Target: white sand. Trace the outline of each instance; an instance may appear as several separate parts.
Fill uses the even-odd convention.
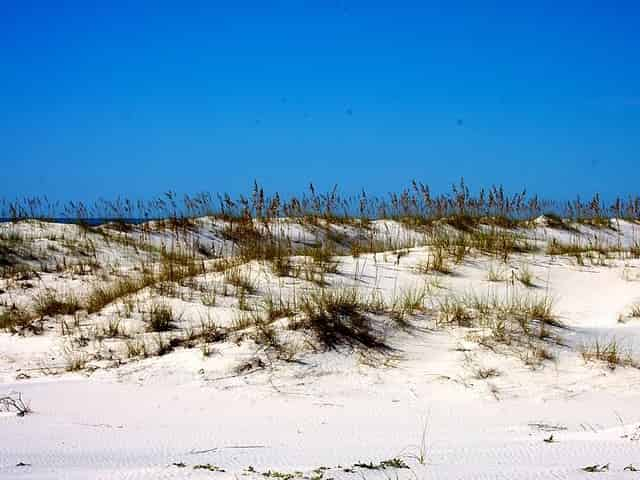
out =
[[[293,363],[275,359],[275,355],[249,340],[214,344],[215,353],[205,358],[199,348],[179,348],[167,355],[140,360],[125,360],[122,340],[105,340],[102,345],[87,345],[87,353],[101,351],[102,360],[91,357],[84,372],[64,373],[69,339],[61,336],[57,321],[51,320],[43,335],[23,336],[0,332],[0,393],[21,392],[34,411],[22,418],[10,413],[0,415],[0,479],[265,478],[261,472],[295,473],[317,479],[404,478],[480,479],[615,478],[637,478],[638,473],[623,470],[631,463],[640,469],[640,369],[627,365],[612,369],[603,362],[586,362],[579,352],[581,345],[614,339],[634,358],[633,347],[640,347],[640,319],[626,318],[630,306],[640,301],[640,259],[610,258],[605,266],[539,253],[513,256],[507,265],[483,255],[471,255],[448,276],[416,274],[415,265],[426,258],[425,247],[416,247],[398,261],[394,253],[340,257],[339,273],[327,276],[332,285],[356,285],[364,291],[376,290],[387,299],[406,289],[429,285],[429,306],[446,296],[490,292],[500,297],[518,292],[553,297],[556,315],[568,328],[561,333],[565,344],[551,347],[556,358],[531,369],[516,355],[492,351],[467,338],[466,328],[433,329],[428,312],[411,319],[413,330],[390,332],[387,342],[396,349],[394,358],[371,357],[347,351],[301,352]],[[18,282],[0,282],[2,302],[27,304],[44,288],[85,293],[100,276],[48,272],[26,289]],[[236,299],[220,297],[215,307],[204,306],[198,297],[166,300],[182,315],[180,326],[195,325],[206,315],[222,326],[232,323]],[[526,234],[543,242],[574,237],[587,243],[595,234],[607,243],[627,246],[637,242],[640,227],[623,221],[620,232],[584,230],[580,235],[540,227]],[[273,277],[269,268],[255,262],[245,267],[257,281],[261,295],[268,291],[285,295],[310,287],[304,280]],[[51,258],[66,254],[45,249],[50,242],[60,246],[60,235],[76,236],[76,227],[46,224],[0,225],[37,238]],[[116,265],[120,273],[135,268],[137,255],[119,243],[107,244],[97,236],[94,240],[99,264]],[[533,271],[535,287],[487,280],[489,268],[503,269],[506,278],[525,267]],[[202,220],[196,238],[213,243],[215,248],[231,249],[208,220]],[[119,302],[81,320],[86,325],[102,325],[125,307]],[[285,223],[282,230],[297,242],[310,242],[322,236],[297,225]],[[390,222],[380,222],[379,228],[393,239],[406,241],[413,234]],[[351,467],[356,463],[374,463],[398,457],[411,469]],[[237,374],[238,365],[259,357],[267,367]],[[580,469],[592,464],[610,464],[607,473],[589,474]],[[124,322],[132,330],[141,323],[136,311]],[[497,376],[478,379],[477,370],[495,368]],[[216,465],[224,473],[192,468],[200,464]],[[149,292],[142,291],[137,305],[149,305]],[[171,236],[155,235],[153,242],[172,242]],[[214,282],[219,274],[208,274],[202,280]]]

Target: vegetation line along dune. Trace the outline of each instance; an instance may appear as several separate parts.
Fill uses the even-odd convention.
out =
[[[210,196],[186,197],[180,205],[173,194],[147,205],[124,201],[66,210],[67,221],[60,222],[41,214],[57,208],[36,200],[9,203],[9,219],[0,223],[0,375],[8,391],[0,397],[0,411],[22,417],[43,407],[25,396],[45,377],[80,378],[92,385],[116,383],[161,384],[163,389],[194,383],[236,401],[233,392],[263,386],[278,396],[299,395],[321,402],[345,402],[336,392],[346,390],[357,397],[372,388],[384,398],[404,390],[421,399],[440,397],[477,406],[511,402],[524,416],[532,400],[545,402],[586,395],[591,391],[613,392],[640,379],[640,365],[633,343],[640,335],[640,228],[637,198],[605,206],[596,195],[589,203],[569,202],[561,209],[523,193],[508,197],[499,186],[472,196],[462,180],[450,194],[432,197],[421,183],[385,200],[361,196],[342,198],[335,190],[321,195],[311,186],[308,194],[284,201],[277,194],[268,198],[257,184],[249,197],[220,196],[216,209]],[[375,458],[351,458],[344,467],[325,467],[334,474],[431,468],[423,437],[419,456],[409,441],[401,446],[414,454],[379,449]],[[223,473],[240,471],[238,465],[213,461],[194,464],[190,471]],[[274,471],[265,464],[261,476],[303,477],[320,473]],[[191,465],[183,457],[163,462],[177,470]],[[560,431],[542,443],[559,443]],[[540,424],[539,418],[527,418],[531,424]]]

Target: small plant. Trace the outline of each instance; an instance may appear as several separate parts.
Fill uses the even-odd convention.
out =
[[[30,406],[26,403],[24,401],[21,393],[18,392],[14,393],[10,393],[6,395],[0,395],[0,411],[15,412],[17,416],[21,417],[26,415],[32,412]]]
[[[452,270],[448,263],[445,249],[441,245],[436,245],[429,254],[426,261],[418,264],[417,267],[418,272],[426,274],[434,272],[444,274],[448,274],[452,273]]]
[[[463,300],[457,297],[452,296],[440,301],[439,308],[440,315],[439,316],[438,323],[445,324],[454,324],[458,326],[466,327],[471,326],[474,318]]]
[[[72,315],[81,308],[80,303],[77,297],[70,293],[66,294],[61,294],[50,290],[46,290],[35,298],[35,303],[34,307],[37,314],[41,317],[47,316],[52,317],[58,315]]]
[[[390,316],[400,323],[405,325],[405,320],[407,316],[412,316],[417,312],[425,310],[425,303],[427,295],[427,291],[426,288],[409,288],[404,290],[395,298],[391,301]],[[377,308],[381,311],[385,310],[381,299],[379,299],[381,305]]]
[[[226,338],[226,332],[216,324],[213,320],[209,319],[201,319],[200,323],[199,336],[205,343],[213,343],[221,341]]]
[[[274,478],[280,480],[292,480],[294,479],[296,475],[292,473],[284,472],[274,471],[268,470],[270,471],[262,472],[262,476],[266,478]]]
[[[493,368],[478,368],[476,371],[476,378],[481,379],[486,379],[496,377],[500,375],[500,373],[497,369]]]
[[[238,307],[241,311],[246,311],[250,310],[250,307],[247,298],[247,290],[243,287],[239,287],[237,291]]]
[[[35,333],[41,333],[42,329],[35,321],[31,314],[27,310],[14,305],[0,314],[0,330],[4,330],[11,333],[15,333],[20,332],[26,329],[30,329]]]
[[[420,437],[420,442],[413,447],[415,449],[415,453],[411,455],[420,465],[425,465],[429,456],[430,452],[427,435],[429,426],[428,419],[425,418],[422,429]]]
[[[116,300],[127,296],[137,292],[148,286],[152,285],[156,280],[150,275],[145,275],[140,279],[124,278],[110,285],[98,285],[91,290],[85,301],[85,306],[89,314],[101,311],[106,306]]]
[[[522,301],[518,302],[518,299],[514,299],[513,308],[516,309],[520,308],[522,312],[528,315],[532,318],[557,326],[561,325],[556,320],[553,311],[553,306],[554,302],[552,298],[547,296],[543,296],[541,297],[527,297]]]
[[[296,313],[295,308],[295,302],[285,300],[281,297],[276,299],[272,295],[268,295],[263,299],[262,306],[268,320],[272,321],[280,318],[293,316]]]
[[[215,349],[208,343],[202,343],[200,347],[201,352],[203,356],[203,357],[207,358],[211,356],[215,353]]]
[[[155,352],[157,356],[162,356],[172,352],[177,345],[178,339],[173,338],[167,339],[160,333],[156,333],[155,338],[154,336],[154,341],[156,345],[156,352]]]
[[[79,371],[84,369],[88,361],[88,356],[85,352],[81,351],[74,350],[69,347],[64,350],[64,355],[66,359],[66,367],[65,367],[68,372],[72,372]]]
[[[533,369],[536,369],[542,366],[545,361],[551,361],[555,359],[554,353],[550,350],[541,345],[538,345],[532,342],[529,347],[524,350],[520,356],[523,363]]]
[[[125,343],[128,358],[145,357],[148,355],[146,344],[143,340],[130,340]]]
[[[582,468],[582,471],[590,473],[599,473],[608,472],[610,464],[606,463],[608,464],[599,465],[601,464],[596,464],[588,466]]]
[[[334,349],[340,346],[361,347],[386,352],[389,348],[378,335],[366,313],[370,310],[371,306],[355,288],[340,288],[338,289],[322,289],[310,292],[301,297],[298,302],[304,318],[297,323],[298,327],[305,326],[314,332],[321,345],[329,349]]]
[[[259,311],[255,310],[248,312],[244,311],[239,312],[233,317],[230,329],[233,331],[241,331],[251,327],[257,322],[255,316],[258,315],[259,317]]]
[[[380,465],[384,468],[409,469],[409,466],[400,458],[396,457],[391,459],[382,461],[381,460]]]
[[[256,285],[249,273],[245,273],[240,267],[233,267],[225,271],[224,276],[225,282],[229,284],[234,286],[238,291],[245,292],[250,294],[254,293],[257,289]]]
[[[504,270],[491,263],[487,275],[487,280],[491,282],[501,282],[506,281],[506,276]]]
[[[210,464],[199,464],[194,466],[193,467],[194,470],[205,470],[213,472],[217,472],[224,473],[225,471],[224,469],[218,466]]]
[[[356,463],[352,466],[360,468],[371,470],[380,470],[388,468],[405,469],[409,469],[409,466],[400,458],[395,458],[384,460],[376,464],[372,462],[366,463]]]
[[[583,344],[580,350],[583,358],[586,362],[593,361],[597,361],[606,363],[610,369],[614,369],[619,366],[634,366],[635,362],[630,351],[624,352],[615,338],[605,342],[597,339],[590,344]]]
[[[201,298],[202,304],[211,307],[215,306],[217,302],[217,293],[215,289],[212,289],[207,291],[203,293]]]
[[[534,277],[532,272],[527,264],[523,264],[519,270],[517,277],[520,282],[524,285],[528,287],[534,287]]]
[[[303,255],[310,257],[316,270],[323,274],[330,273],[338,273],[338,262],[334,260],[335,253],[333,249],[325,246],[317,247],[308,248],[303,251]]]
[[[271,262],[272,271],[275,275],[279,277],[285,277],[291,275],[292,269],[291,259],[287,256],[281,255],[277,255]]]
[[[126,333],[123,328],[121,324],[121,320],[117,317],[113,317],[108,320],[102,327],[102,334],[104,337],[111,338],[126,337]]]
[[[174,316],[172,308],[168,305],[164,303],[154,303],[151,307],[149,314],[147,330],[153,332],[165,332],[174,328]]]

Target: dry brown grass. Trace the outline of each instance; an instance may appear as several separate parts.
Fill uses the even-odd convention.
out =
[[[624,367],[628,366],[637,367],[638,365],[634,358],[630,348],[624,349],[615,338],[607,340],[596,339],[592,342],[583,344],[580,349],[581,354],[585,362],[600,362],[604,363],[612,370],[620,366]]]
[[[34,300],[34,309],[37,315],[41,317],[47,316],[52,317],[58,315],[71,315],[73,314],[82,308],[80,301],[72,292],[64,293],[58,292],[51,290],[45,290],[37,295]]]
[[[367,313],[378,308],[377,304],[366,298],[355,288],[339,288],[337,289],[319,289],[302,295],[297,301],[303,317],[296,324],[297,328],[306,328],[313,332],[320,345],[327,349],[334,349],[344,346],[384,352],[390,351],[390,347],[386,343],[380,332],[375,327]]]
[[[0,314],[0,329],[12,333],[20,333],[28,330],[34,333],[42,333],[42,326],[33,315],[27,310],[14,304],[1,313]]]
[[[172,308],[167,303],[153,303],[150,308],[147,318],[147,330],[151,332],[165,332],[174,329],[176,319]]]
[[[540,351],[548,352],[547,345],[557,345],[561,343],[559,332],[563,327],[553,314],[553,302],[548,296],[537,296],[515,292],[503,297],[489,292],[483,295],[471,294],[460,296],[448,296],[438,302],[435,308],[437,313],[437,326],[443,327],[452,325],[470,329],[469,338],[496,352],[501,346],[505,353],[514,353],[531,365],[534,360],[540,361]]]

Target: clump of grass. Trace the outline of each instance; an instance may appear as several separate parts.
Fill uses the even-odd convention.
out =
[[[551,361],[555,359],[554,353],[549,349],[542,345],[531,344],[529,348],[524,350],[521,355],[521,359],[524,364],[534,369],[539,367],[546,361]]]
[[[216,305],[217,301],[217,292],[215,288],[214,288],[203,292],[203,293],[201,297],[201,301],[203,305],[209,306],[212,307]]]
[[[156,347],[155,355],[162,356],[172,352],[179,343],[179,340],[176,338],[171,338],[167,339],[159,332],[154,336],[154,340]]]
[[[361,468],[371,470],[382,470],[387,468],[404,469],[409,469],[409,467],[403,459],[397,457],[390,459],[386,460],[376,463],[371,462],[367,463],[362,462],[353,464],[353,467]]]
[[[476,370],[475,375],[477,379],[487,379],[499,376],[500,374],[499,370],[495,368],[487,368],[481,367]]]
[[[29,330],[35,333],[42,333],[42,325],[37,322],[29,311],[14,304],[9,308],[1,313],[0,314],[0,330],[4,330],[10,333],[15,333],[22,332],[25,330]]]
[[[196,257],[187,253],[182,253],[176,250],[167,253],[163,249],[161,258],[160,269],[156,271],[143,265],[143,274],[135,277],[130,276],[119,279],[115,282],[107,285],[101,284],[95,286],[88,295],[84,303],[89,314],[99,311],[114,301],[136,293],[147,287],[158,286],[160,294],[164,295],[174,291],[175,284],[198,275],[205,271],[204,264]]]
[[[302,254],[305,256],[310,257],[313,263],[315,270],[323,274],[332,273],[338,273],[338,262],[334,259],[335,251],[327,246],[320,246],[318,247],[308,247],[303,250]]]
[[[0,411],[15,412],[17,416],[22,417],[32,412],[30,405],[23,400],[21,393],[17,392],[11,392],[5,395],[0,395]]]
[[[348,240],[350,255],[354,258],[358,258],[364,254],[371,253],[375,254],[385,252],[396,252],[396,262],[403,256],[408,254],[409,249],[415,247],[416,243],[415,239],[409,238],[402,238],[398,235],[394,237],[388,236],[381,238],[377,236],[375,231],[368,231],[367,224],[358,224],[365,238],[353,238]]]
[[[88,313],[95,313],[101,310],[106,306],[116,300],[138,292],[144,288],[153,284],[156,281],[150,276],[145,276],[139,279],[129,278],[123,278],[110,285],[98,285],[90,291],[85,302]]]
[[[262,345],[275,350],[280,350],[281,348],[280,342],[275,328],[273,322],[256,312],[253,316],[253,324],[255,328],[254,340],[258,345]]]
[[[456,263],[461,263],[467,254],[474,251],[493,256],[506,263],[510,256],[516,253],[524,253],[536,251],[537,247],[520,233],[493,226],[489,228],[481,227],[470,227],[462,231],[452,232],[442,228],[434,229],[431,235],[431,239],[434,246],[445,250],[449,255],[454,257]]]
[[[255,309],[251,309],[249,310],[241,311],[235,314],[232,320],[230,330],[235,331],[242,331],[247,329],[253,326],[257,323],[262,321],[259,310]]]
[[[206,470],[212,472],[218,472],[223,473],[227,471],[218,466],[210,464],[200,464],[193,466],[194,471],[195,470]]]
[[[76,296],[71,293],[62,294],[51,290],[46,290],[35,297],[34,308],[37,314],[41,317],[47,316],[52,317],[58,315],[72,315],[81,308],[80,302]]]
[[[80,371],[80,370],[84,369],[89,359],[87,353],[82,351],[75,350],[68,346],[64,351],[64,355],[66,360],[66,365],[65,369],[70,372]]]
[[[271,263],[272,270],[275,275],[279,277],[285,277],[291,275],[292,269],[291,259],[287,256],[280,255],[275,257],[274,257]]]
[[[534,285],[534,277],[533,273],[527,264],[522,264],[517,275],[518,280],[524,285],[528,287],[532,287],[536,285]]]
[[[225,271],[224,276],[225,282],[229,284],[234,286],[239,291],[243,291],[250,294],[254,293],[258,289],[253,279],[250,274],[245,272],[239,267],[233,267]]]
[[[494,228],[490,229],[475,230],[469,234],[469,242],[472,247],[484,253],[492,254],[506,262],[510,256],[516,253],[528,253],[536,250],[535,245],[519,234],[511,231]]]
[[[629,312],[629,316],[633,318],[640,318],[640,303],[638,303],[633,305],[632,305]]]
[[[504,270],[497,266],[492,263],[489,267],[487,274],[487,280],[491,282],[501,282],[506,281],[507,278]]]
[[[270,294],[263,298],[262,303],[262,307],[268,320],[272,321],[284,317],[291,317],[296,314],[295,297],[291,300],[286,300],[281,297],[277,298]]]
[[[313,261],[306,260],[295,265],[292,271],[292,275],[296,278],[301,278],[318,286],[323,287],[329,283],[325,279],[325,271],[317,266]]]
[[[576,228],[571,226],[568,222],[557,214],[553,212],[546,212],[544,215],[544,219],[548,227],[550,228],[569,231],[576,232],[577,230]]]
[[[337,289],[320,289],[304,295],[297,301],[304,318],[297,323],[297,327],[305,327],[313,331],[320,344],[327,349],[334,349],[345,346],[388,352],[389,348],[376,330],[367,314],[371,307],[371,303],[364,299],[355,288],[339,288]]]
[[[612,370],[619,366],[635,366],[637,365],[633,358],[631,350],[624,350],[615,338],[612,338],[607,341],[603,341],[599,339],[595,339],[592,343],[586,343],[581,346],[580,351],[583,358],[586,362],[596,361],[606,363],[608,367]]]
[[[269,471],[262,472],[262,476],[266,478],[272,478],[280,480],[292,480],[296,478],[297,474],[286,472],[284,472],[268,470]]]
[[[200,323],[199,332],[199,337],[206,343],[213,343],[221,341],[225,339],[227,335],[224,329],[218,326],[213,320],[209,319],[201,319]]]
[[[207,358],[213,355],[216,351],[210,344],[205,342],[201,344],[200,349],[203,356],[203,357]]]
[[[437,244],[430,252],[426,261],[419,263],[416,268],[418,272],[426,274],[435,272],[443,274],[448,274],[452,273],[452,270],[448,263],[446,250],[441,246]]]
[[[280,341],[279,336],[274,323],[274,314],[269,315],[269,311],[261,310],[257,307],[247,312],[241,312],[233,319],[232,329],[238,331],[243,331],[242,336],[247,336],[252,339],[256,344],[277,352],[279,358],[291,359],[295,352],[291,345],[285,345]]]
[[[127,357],[129,358],[146,357],[148,356],[147,347],[146,343],[144,341],[137,339],[133,339],[125,342]]]
[[[155,278],[154,283],[164,282],[171,283],[178,283],[206,272],[203,260],[197,256],[195,252],[186,252],[175,249],[169,251],[161,250],[161,256],[160,269]]]
[[[390,316],[398,322],[406,326],[406,317],[415,315],[418,312],[425,310],[425,304],[427,296],[427,288],[409,288],[404,290],[390,302]],[[379,305],[373,309],[382,312],[385,309],[385,305],[381,298],[377,298]],[[372,301],[376,300],[375,296]]]
[[[111,317],[102,327],[101,332],[104,337],[110,338],[127,337],[126,333],[122,325],[120,318],[116,317]]]
[[[239,287],[236,292],[237,296],[238,304],[238,308],[242,311],[247,311],[251,309],[251,307],[249,304],[247,296],[247,290],[243,287]]]
[[[470,329],[467,336],[481,345],[494,351],[501,346],[510,347],[507,351],[518,354],[524,359],[531,360],[535,351],[549,343],[556,343],[560,341],[557,331],[562,326],[553,313],[553,301],[550,297],[526,295],[516,292],[506,296],[500,296],[490,292],[484,295],[470,294],[462,296],[449,296],[439,300],[437,307],[438,316],[436,326],[454,325]]]
[[[439,313],[438,324],[454,324],[463,327],[468,327],[472,325],[473,317],[467,306],[460,297],[451,296],[439,301]]]
[[[585,258],[589,258],[594,265],[607,266],[607,260],[612,253],[625,253],[617,246],[604,244],[596,236],[595,238],[587,243],[581,243],[577,237],[568,242],[564,242],[554,239],[547,244],[547,254],[554,256],[559,255],[574,257],[579,265],[585,265]]]
[[[172,309],[168,304],[162,303],[153,303],[150,309],[147,322],[147,330],[153,332],[165,332],[171,330],[175,327],[174,322],[174,314]]]
[[[534,297],[525,297],[523,301],[513,300],[512,307],[513,311],[517,313],[518,311],[533,318],[555,326],[561,326],[561,324],[557,321],[553,312],[553,299],[548,296],[538,296]]]

